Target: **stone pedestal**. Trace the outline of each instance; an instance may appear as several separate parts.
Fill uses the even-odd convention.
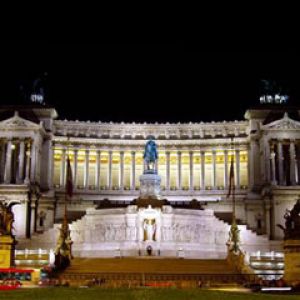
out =
[[[160,199],[160,188],[161,178],[158,174],[154,173],[149,173],[145,172],[144,174],[140,176],[140,199]]]
[[[0,268],[9,268],[15,265],[15,259],[14,261],[15,255],[15,248],[16,242],[14,237],[10,235],[4,235],[0,236]]]
[[[285,265],[284,279],[287,283],[292,285],[300,282],[300,240],[285,240],[284,243]]]

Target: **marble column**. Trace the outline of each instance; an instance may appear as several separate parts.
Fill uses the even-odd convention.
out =
[[[12,141],[10,140],[7,141],[6,155],[5,172],[4,179],[4,183],[9,184],[11,183],[11,173],[12,155]]]
[[[182,177],[181,179],[182,175],[181,177],[182,172],[181,174],[182,163],[181,162],[182,154],[179,150],[177,153],[178,170],[177,181],[178,181],[177,183],[177,187],[180,191],[182,188]]]
[[[133,150],[131,153],[131,184],[130,188],[131,190],[135,190],[135,153]]]
[[[48,185],[49,189],[52,189],[54,185],[54,163],[55,159],[54,146],[50,140],[49,143],[49,155],[48,172]]]
[[[166,153],[166,190],[170,190],[170,153],[168,150]]]
[[[238,149],[236,151],[235,149],[235,154],[236,170],[236,189],[240,189],[240,150]]]
[[[282,147],[282,142],[280,141],[278,141],[277,146],[277,154],[278,160],[277,158],[278,164],[279,181],[280,186],[281,185],[285,185],[284,181],[283,164],[284,161]]]
[[[265,164],[265,180],[266,182],[270,182],[270,158],[271,160],[270,153],[270,147],[269,142],[266,142],[265,147],[265,160],[264,158]]]
[[[296,185],[296,167],[296,158],[295,147],[295,143],[294,141],[290,141],[290,177],[291,185]]]
[[[276,168],[275,164],[276,166],[275,161],[275,153],[272,149],[271,155],[270,153],[271,163],[271,181],[273,185],[276,185],[277,184],[276,179]]]
[[[113,155],[112,151],[109,151],[108,162],[108,188],[110,191],[112,188],[112,153]]]
[[[73,176],[74,188],[77,189],[78,181],[78,149],[74,149],[74,172]]]
[[[65,171],[66,167],[65,169],[66,163],[66,149],[63,149],[62,152],[61,158],[61,162],[60,179],[60,186],[62,189],[65,185]],[[32,176],[31,179],[32,181]]]
[[[205,190],[206,186],[205,188],[205,151],[201,151],[200,153],[201,161],[201,190]]]
[[[30,172],[30,178],[31,182],[36,182],[36,174],[38,165],[37,162],[37,151],[38,153],[37,145],[37,141],[38,140],[34,139],[31,145],[31,155]]]
[[[224,150],[224,188],[227,189],[228,187],[228,150]]]
[[[20,141],[19,154],[19,166],[18,170],[17,183],[23,183],[24,177],[24,167],[25,149],[25,141],[23,140]]]
[[[29,141],[27,145],[26,149],[27,147],[26,154],[26,159],[25,174],[25,178],[24,182],[25,184],[29,184],[30,182],[30,155],[31,151],[30,146],[31,148],[30,144],[31,145]]]
[[[256,141],[251,139],[249,144],[248,147],[247,155],[248,161],[248,185],[251,191],[255,184],[255,171],[258,165],[258,163],[256,166],[255,161]]]
[[[299,167],[300,169],[299,160],[299,149],[298,151],[299,144],[296,144],[295,147],[295,179],[296,183],[294,184],[299,185],[300,185],[300,179],[299,174],[300,176],[299,172],[300,170]]]
[[[84,187],[87,191],[89,188],[89,159],[90,151],[91,150],[87,149],[85,151],[85,165],[84,182]]]
[[[96,190],[99,190],[100,188],[100,181],[101,165],[101,152],[102,151],[98,150],[96,152],[96,162],[95,179],[95,184]]]
[[[212,187],[215,191],[217,188],[217,184],[216,175],[217,177],[216,168],[216,152],[214,149],[212,152],[212,186],[214,187]]]
[[[0,154],[1,152],[0,157],[0,183],[3,183],[4,181],[5,165],[5,158],[6,154],[5,149],[5,144],[2,139],[0,142]]]
[[[124,151],[120,151],[120,160],[119,169],[120,171],[119,176],[120,174],[119,181],[119,186],[120,190],[124,190]]]
[[[194,156],[193,155],[193,151],[190,151],[189,154],[189,163],[190,173],[189,180],[190,178],[189,183],[189,188],[190,190],[194,190],[194,165],[193,160]]]

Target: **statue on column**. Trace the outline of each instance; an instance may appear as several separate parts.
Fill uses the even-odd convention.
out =
[[[294,206],[292,210],[286,210],[286,212],[284,216],[285,222],[285,227],[284,227],[280,224],[276,225],[284,231],[284,240],[293,239],[299,240],[300,238],[300,198],[299,198]]]
[[[156,172],[156,168],[155,165],[158,158],[157,146],[152,137],[150,140],[146,143],[145,148],[144,154],[143,156],[146,167],[145,170],[147,172]]]
[[[60,232],[55,251],[55,266],[59,269],[63,269],[67,267],[70,263],[72,258],[73,258],[72,253],[72,247],[73,241],[71,240],[70,231],[68,223],[66,216],[65,217],[62,223],[61,228],[59,228]]]
[[[144,232],[145,240],[147,241],[151,241],[155,240],[155,229],[156,231],[155,219],[145,219],[144,222]]]
[[[17,204],[20,204],[17,202],[11,202],[8,204],[4,202],[0,201],[0,235],[12,235],[13,225],[12,225],[14,221],[14,215],[12,211],[12,207]]]
[[[236,223],[234,219],[230,228],[229,234],[229,238],[226,244],[227,244],[228,248],[229,251],[234,253],[236,255],[240,253],[241,252],[240,245],[240,231],[237,224]]]

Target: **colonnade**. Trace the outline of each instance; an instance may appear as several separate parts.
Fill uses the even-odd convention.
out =
[[[270,164],[269,162],[266,169],[267,175],[267,180],[271,181],[275,185],[298,185],[299,183],[300,162],[299,159],[299,146],[295,140],[273,140],[267,144],[267,148],[266,151],[270,159]]]
[[[21,184],[28,183],[36,180],[36,171],[39,165],[39,162],[37,158],[38,153],[37,142],[33,139],[4,139],[0,141],[0,162],[1,166],[0,175],[0,183],[5,184]]]
[[[210,165],[211,182],[209,189],[218,189],[217,180],[217,168],[219,164],[217,162],[217,150],[210,151],[206,150],[177,151],[161,150],[160,153],[164,156],[164,160],[163,164],[158,160],[158,169],[163,168],[165,179],[165,190],[173,190],[175,185],[171,186],[171,155],[174,159],[174,153],[176,156],[176,190],[188,189],[193,191],[197,185],[202,190],[208,189],[207,185],[205,179],[208,165]],[[113,166],[113,156],[118,156],[118,179],[117,190],[123,190],[125,189],[136,190],[136,180],[138,175],[136,171],[137,155],[142,153],[139,151],[134,151],[126,152],[126,157],[130,159],[130,178],[128,186],[125,186],[124,180],[125,178],[125,152],[123,151],[92,149],[85,149],[84,151],[80,150],[81,154],[81,162],[83,158],[83,185],[79,188],[86,189],[90,189],[90,151],[93,151],[93,158],[95,162],[93,165],[93,189],[98,190],[102,188],[100,185],[100,175],[105,167],[106,179],[105,189],[111,190],[117,188],[113,184],[113,178],[112,174]],[[235,179],[236,188],[239,189],[241,185],[240,180],[240,149],[233,150],[229,149],[224,149],[222,155],[224,156],[222,169],[223,173],[223,180],[222,185],[224,189],[228,188],[229,182],[229,169],[230,161],[229,156],[233,155],[235,168]],[[59,182],[59,186],[62,187],[65,185],[66,171],[66,160],[68,153],[72,153],[72,161],[74,186],[78,186],[78,149],[72,149],[62,148],[61,151]],[[188,160],[188,187],[183,185],[183,161],[182,163],[183,154]],[[195,155],[201,160],[197,163],[197,177],[200,182],[195,182]],[[102,153],[105,152],[106,161],[105,165],[101,161]],[[207,164],[206,159],[207,155],[211,156],[211,161]],[[162,170],[158,170],[159,174],[162,175]]]

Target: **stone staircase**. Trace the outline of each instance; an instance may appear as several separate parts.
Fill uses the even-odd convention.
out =
[[[240,231],[241,245],[244,251],[251,253],[258,250],[263,251],[270,251],[274,250],[278,251],[281,250],[281,241],[270,241],[266,234],[258,235],[253,229],[249,229],[248,225],[242,222],[241,220],[237,219],[237,223]],[[227,225],[229,229],[232,221],[232,213],[214,212],[216,219],[226,225]]]
[[[45,231],[33,233],[30,239],[18,238],[17,249],[45,249],[49,250],[55,248],[56,243],[59,232],[59,228],[61,225],[63,218],[61,217],[56,218],[56,222],[53,227]],[[70,210],[67,215],[68,215],[69,224],[73,224],[83,218],[86,212],[81,210]],[[64,210],[62,207],[58,214],[59,216],[63,215]]]
[[[67,282],[72,285],[88,285],[94,282],[101,283],[101,285],[108,287],[131,286],[153,286],[166,287],[175,286],[196,287],[200,281],[203,286],[208,285],[221,285],[219,284],[233,285],[242,284],[245,280],[249,280],[249,275],[245,275],[239,274],[230,266],[226,260],[207,260],[168,258],[164,258],[142,257],[143,258],[127,258],[115,259],[109,258],[77,258],[72,261],[71,266],[59,275],[59,279],[63,282]]]
[[[231,267],[226,260],[216,260],[212,259],[206,260],[189,259],[165,258],[152,257],[148,256],[149,257],[125,258],[118,259],[116,258],[76,258],[72,260],[72,265],[64,272],[69,273],[78,273],[82,274],[87,273],[145,273],[170,274],[236,274],[235,270]]]
[[[226,224],[231,225],[232,223],[232,212],[214,212],[214,215],[220,220],[225,222]],[[248,230],[250,230],[257,235],[267,236],[267,235],[259,233],[256,229],[250,228],[248,224],[240,219],[237,218],[236,221],[237,224],[240,225],[246,225]]]

